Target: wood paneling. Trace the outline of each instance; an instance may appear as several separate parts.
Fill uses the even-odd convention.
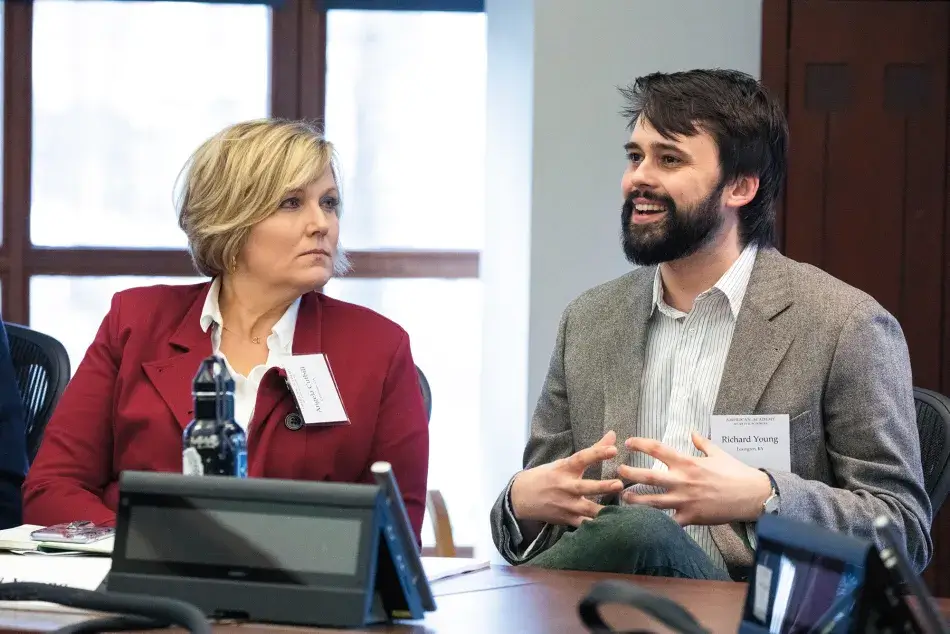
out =
[[[792,4],[788,104],[791,143],[788,186],[785,252],[791,257],[819,265],[830,273],[872,294],[901,321],[908,337],[918,386],[940,389],[940,369],[941,311],[936,300],[942,296],[944,251],[943,247],[947,58],[947,4],[907,2],[801,2]],[[908,79],[931,86],[931,99],[890,103]]]
[[[950,250],[947,227],[950,210],[950,178],[948,174],[948,110],[950,47],[950,2],[858,0],[797,0],[793,2],[765,1],[763,23],[763,80],[784,100],[790,127],[789,171],[784,205],[783,250],[789,257],[818,266],[870,294],[899,319],[908,342],[916,385],[950,393]],[[950,513],[945,511],[934,522],[932,533],[937,548],[927,578],[937,595],[950,596]],[[789,32],[783,42],[777,25],[783,24],[783,11]],[[785,49],[785,71],[780,69]]]
[[[788,45],[790,14],[790,0],[763,0],[761,80],[784,105],[787,101],[788,63]],[[783,242],[785,233],[785,207],[784,198],[776,202],[776,237],[780,244]]]

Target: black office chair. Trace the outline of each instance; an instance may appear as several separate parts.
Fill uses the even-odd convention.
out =
[[[46,427],[57,403],[63,393],[70,378],[70,364],[66,349],[57,339],[21,325],[4,322],[8,337],[15,374],[20,394],[26,426],[28,459],[32,463],[40,446]]]
[[[925,483],[935,516],[950,492],[950,398],[934,391],[915,387],[914,392],[917,422],[921,448],[921,456]]]
[[[456,557],[457,553],[446,503],[440,491],[436,490],[427,490],[426,507],[433,525],[435,536],[435,555],[441,557]],[[432,404],[431,389],[428,381],[421,369],[416,366],[417,372],[426,412],[427,420],[431,417]]]
[[[427,417],[427,421],[431,416],[432,403],[431,394],[431,389],[428,381],[423,372],[417,366],[416,368],[424,402]]]

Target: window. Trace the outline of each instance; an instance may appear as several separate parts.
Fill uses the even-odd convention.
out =
[[[483,239],[486,49],[486,21],[478,0],[208,0],[204,2],[97,0],[27,0],[0,4],[6,49],[18,53],[3,60],[4,115],[0,146],[4,158],[0,298],[4,320],[28,325],[62,340],[75,372],[118,290],[155,283],[188,284],[198,280],[175,217],[174,192],[180,170],[197,144],[227,124],[268,115],[324,121],[341,160],[344,205],[342,240],[353,261],[352,273],[327,285],[326,293],[373,308],[403,326],[410,335],[413,353],[433,388],[430,488],[440,488],[449,505],[457,544],[468,545],[485,519],[473,508],[477,463],[461,475],[450,461],[478,421],[482,297],[477,266]]]
[[[175,180],[190,152],[215,131],[234,121],[268,116],[269,7],[255,5],[209,5],[178,2],[133,2],[36,0],[33,18],[33,132],[31,237],[34,244],[43,246],[186,247],[185,238],[176,225],[172,201]]]
[[[110,307],[113,295],[117,292],[131,287],[158,284],[190,284],[204,281],[204,278],[124,276],[110,276],[98,277],[61,275],[57,276],[32,276],[30,283],[31,287],[30,326],[58,339],[67,350],[72,372],[78,367]]]
[[[480,375],[482,308],[481,282],[477,280],[411,279],[343,279],[332,279],[325,289],[326,295],[374,309],[402,326],[408,332],[414,361],[429,381],[432,394],[432,409],[430,424],[429,488],[441,490],[449,508],[455,542],[465,545],[472,544],[479,529],[487,520],[473,502],[478,499],[479,465],[476,461],[467,462],[461,472],[458,461],[460,447],[477,437],[480,406]]]
[[[484,13],[332,9],[327,13],[326,76],[326,133],[337,149],[341,166],[344,213],[341,220],[341,241],[349,249],[428,249],[479,250],[483,245],[486,78],[486,22]],[[476,435],[479,421],[481,337],[481,283],[476,279],[343,279],[330,281],[326,294],[371,308],[400,324],[409,333],[414,359],[429,381],[433,396],[430,430],[429,487],[442,491],[449,509],[456,543],[472,544],[485,519],[476,506],[479,463],[467,464],[462,477],[457,464],[458,446]]]
[[[485,134],[486,22],[483,13],[412,12],[333,10],[327,15],[326,128],[340,155],[345,211],[340,240],[351,249],[396,248],[481,249],[483,238]]]

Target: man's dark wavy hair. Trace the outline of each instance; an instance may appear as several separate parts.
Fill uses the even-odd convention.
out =
[[[670,140],[704,131],[712,136],[718,147],[722,181],[727,183],[741,176],[758,176],[760,181],[758,192],[753,200],[739,210],[740,238],[744,246],[751,242],[759,246],[772,246],[775,241],[775,207],[785,183],[788,139],[787,121],[781,107],[755,78],[739,71],[715,69],[709,70],[701,69],[674,73],[653,73],[636,79],[634,83],[620,90],[626,102],[622,111],[631,131],[641,116],[663,137]]]

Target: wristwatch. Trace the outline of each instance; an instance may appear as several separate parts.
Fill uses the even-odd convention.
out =
[[[780,505],[780,497],[777,485],[772,475],[765,470],[761,469],[768,477],[771,485],[771,492],[769,496],[762,505],[762,514],[778,514]]]

